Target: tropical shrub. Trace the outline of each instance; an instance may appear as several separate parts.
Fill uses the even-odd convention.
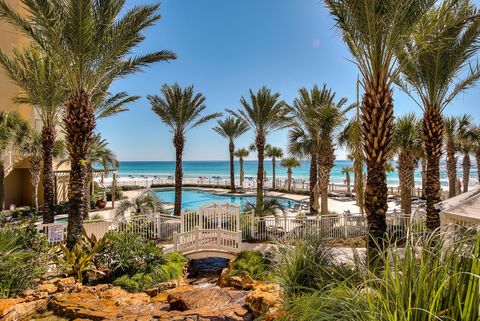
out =
[[[110,232],[105,237],[109,242],[102,252],[99,258],[99,262],[107,267],[110,271],[111,279],[126,274],[132,275],[138,272],[150,272],[153,266],[161,265],[167,263],[162,248],[156,246],[154,241],[144,239],[141,235],[132,233],[120,232]]]
[[[286,304],[283,320],[324,320],[369,321],[373,320],[388,321],[428,321],[447,320],[478,321],[480,317],[480,242],[480,235],[474,231],[468,231],[454,241],[438,233],[423,237],[408,237],[402,250],[395,245],[379,257],[382,268],[374,271],[367,270],[363,264],[357,263],[356,270],[361,271],[360,278],[350,278],[344,279],[334,278],[328,287],[316,290],[306,295],[290,297]]]
[[[93,234],[89,238],[83,230],[83,236],[82,241],[78,242],[71,250],[63,244],[59,244],[56,250],[56,254],[54,257],[54,261],[59,269],[65,274],[69,276],[74,276],[78,282],[83,283],[85,277],[87,272],[96,270],[95,259],[105,247],[108,241],[105,237],[99,240],[97,240]]]
[[[46,241],[43,236],[36,232],[36,229],[29,228],[7,226],[0,229],[0,298],[13,297],[17,295],[34,284],[42,275],[46,270],[48,258],[46,250]]]
[[[284,290],[287,296],[292,296],[305,293],[309,293],[320,290],[324,290],[351,276],[352,272],[346,267],[335,264],[335,257],[331,247],[325,246],[322,238],[312,235],[307,235],[303,241],[297,242],[295,244],[286,242],[278,244],[278,249],[273,257],[273,263],[274,273],[276,278]]]
[[[127,186],[122,186],[121,189],[123,191],[127,191],[138,190],[145,189],[145,187],[144,186],[132,185],[125,185]]]
[[[265,280],[270,278],[269,263],[268,259],[259,252],[250,250],[248,251],[242,251],[237,254],[232,262],[230,266],[230,271],[229,275],[233,276],[236,275],[248,275],[257,280]]]
[[[145,291],[159,284],[174,279],[182,278],[184,268],[187,262],[187,261],[180,253],[174,252],[165,255],[165,264],[151,266],[148,270],[143,271],[132,274],[126,274],[114,280],[113,284],[121,287],[128,291],[133,292]]]
[[[115,191],[115,198],[117,201],[123,199],[123,188],[117,188]],[[110,190],[106,192],[106,200],[108,201],[112,201],[112,193]]]

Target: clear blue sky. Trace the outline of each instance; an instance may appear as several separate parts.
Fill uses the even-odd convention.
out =
[[[322,1],[315,0],[163,0],[160,9],[162,18],[157,24],[146,31],[146,41],[137,49],[138,53],[161,49],[172,49],[178,56],[177,60],[167,63],[158,63],[144,71],[118,81],[112,87],[111,92],[124,91],[143,98],[130,106],[130,111],[109,119],[98,121],[97,129],[108,141],[120,160],[174,160],[174,152],[170,133],[153,112],[145,96],[159,93],[162,84],[177,82],[184,86],[194,84],[196,89],[206,96],[207,112],[222,112],[226,108],[238,109],[240,96],[248,94],[248,88],[256,89],[265,85],[281,93],[284,100],[291,103],[300,87],[325,83],[335,91],[338,97],[348,97],[351,103],[355,100],[356,65],[349,61],[351,57]],[[211,130],[215,123],[211,122],[188,133],[184,160],[228,160],[227,141]],[[447,113],[471,113],[476,120],[480,120],[480,93],[478,86],[459,96],[447,109]],[[420,115],[420,110],[410,98],[396,89],[394,94],[396,114],[414,111]],[[267,142],[286,149],[287,131],[273,133],[267,138]],[[247,146],[254,140],[251,132],[238,139],[237,147]],[[128,0],[128,6],[149,3],[148,0]],[[337,159],[345,159],[345,153],[341,149],[337,153]]]

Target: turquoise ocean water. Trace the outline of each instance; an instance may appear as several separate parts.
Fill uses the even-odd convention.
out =
[[[175,169],[175,161],[120,161],[119,176],[127,176],[142,177],[140,176],[152,177],[156,176],[161,177],[173,176]],[[183,161],[184,178],[194,178],[200,176],[212,177],[213,176],[219,176],[225,178],[229,177],[229,161]],[[344,176],[341,171],[344,166],[352,165],[352,162],[348,160],[336,160],[335,165],[331,173],[331,182],[336,183],[344,183]],[[293,177],[296,179],[303,179],[308,180],[309,174],[309,162],[304,160],[299,168],[293,168]],[[244,162],[245,177],[256,177],[257,161],[252,160],[248,160]],[[387,181],[388,185],[398,185],[398,175],[396,171],[388,174]],[[277,161],[276,176],[281,179],[286,178],[287,174],[286,169],[279,166]],[[441,180],[443,186],[447,186],[447,176],[444,162],[441,165]],[[265,161],[265,168],[268,177],[271,177],[272,169],[271,160]],[[471,178],[472,183],[477,181],[477,174],[476,167],[472,163]],[[417,184],[421,184],[421,175],[418,169],[415,174],[415,180]],[[237,160],[235,163],[235,173],[238,178],[239,172],[239,164]],[[459,178],[463,176],[459,161],[459,166],[457,174]]]

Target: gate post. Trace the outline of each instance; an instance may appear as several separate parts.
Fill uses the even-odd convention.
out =
[[[173,234],[174,247],[174,251],[177,251],[178,249],[178,235],[176,231],[174,231]]]
[[[253,210],[251,210],[250,215],[249,215],[251,219],[251,234],[250,232],[252,239],[254,239],[256,238],[255,231],[255,216]]]
[[[220,249],[221,247],[221,231],[220,227],[217,227],[216,231],[217,245],[217,249]]]
[[[195,228],[195,250],[198,251],[199,249],[199,229],[197,225]]]

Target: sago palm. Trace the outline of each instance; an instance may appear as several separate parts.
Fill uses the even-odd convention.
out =
[[[240,176],[240,186],[243,187],[244,177],[244,158],[249,156],[249,150],[245,148],[241,148],[236,151],[235,154],[236,157],[239,158]]]
[[[7,4],[6,0],[0,0],[0,19],[13,25],[43,50],[47,56],[52,57],[64,74],[69,94],[66,104],[64,120],[66,139],[66,145],[70,158],[69,197],[69,208],[67,245],[71,250],[77,242],[81,240],[84,208],[84,187],[87,173],[85,162],[95,126],[95,114],[91,96],[100,90],[104,92],[113,80],[137,72],[153,62],[175,59],[173,52],[164,50],[138,55],[132,55],[132,50],[144,40],[144,30],[159,20],[158,4],[136,6],[125,11],[125,0],[108,0],[102,1],[86,0],[82,1],[72,0],[61,1],[47,0],[21,0],[22,11],[27,14],[22,15]]]
[[[181,215],[182,189],[182,182],[183,178],[182,165],[182,160],[186,139],[186,133],[190,130],[222,115],[221,113],[217,113],[201,115],[207,106],[204,104],[205,98],[202,93],[195,93],[193,85],[182,89],[177,83],[170,85],[164,84],[161,89],[162,96],[154,95],[150,95],[147,97],[150,102],[152,109],[169,128],[173,136],[173,144],[175,148],[176,159],[175,178],[175,192],[174,215]]]
[[[419,22],[416,26],[412,37],[406,39],[398,54],[402,72],[402,78],[399,84],[417,103],[423,111],[422,129],[425,152],[427,159],[427,167],[425,193],[427,204],[427,227],[432,231],[440,226],[439,210],[434,205],[440,201],[440,179],[439,164],[442,153],[442,140],[444,133],[443,111],[458,94],[471,87],[476,83],[480,76],[480,67],[476,64],[469,64],[474,58],[477,51],[480,38],[480,18],[474,5],[468,0],[447,0],[430,10]]]
[[[217,126],[212,129],[223,137],[229,139],[229,149],[230,171],[230,189],[233,194],[235,191],[235,174],[234,169],[235,139],[245,133],[248,129],[248,125],[241,119],[230,116],[222,120],[217,120]]]
[[[14,112],[8,112],[0,111],[0,206],[2,210],[5,208],[5,191],[4,187],[5,181],[5,165],[4,161],[6,156],[11,153],[14,146],[19,146],[24,141],[25,135],[30,129],[28,123],[22,119],[18,113]]]
[[[145,192],[139,195],[132,199],[122,200],[118,206],[115,210],[114,215],[116,220],[121,220],[125,218],[125,214],[144,215],[149,215],[164,212],[163,204],[158,196],[154,193]]]
[[[345,166],[343,167],[342,168],[342,174],[346,175],[345,176],[345,183],[347,186],[347,192],[349,195],[351,191],[350,184],[351,183],[350,174],[352,173],[353,169],[353,167],[349,166]]]
[[[269,144],[267,144],[265,148],[265,153],[266,157],[271,158],[272,164],[272,188],[275,189],[276,187],[276,160],[282,158],[283,156],[283,151],[281,148],[273,146]]]
[[[54,147],[57,134],[57,127],[61,120],[64,110],[64,106],[67,95],[65,78],[62,70],[57,66],[52,58],[44,53],[40,49],[33,46],[29,46],[22,51],[14,50],[11,56],[0,51],[0,62],[9,78],[21,88],[23,92],[18,96],[14,98],[15,102],[34,106],[42,125],[41,134],[41,143],[43,163],[43,204],[42,208],[43,224],[54,223],[54,215],[53,208],[55,200],[55,188],[53,168]]]
[[[361,74],[361,84],[364,90],[361,104],[362,132],[365,159],[367,170],[367,178],[364,201],[367,215],[369,236],[368,240],[369,256],[373,259],[377,246],[383,247],[386,229],[387,198],[388,194],[385,168],[391,148],[393,117],[393,96],[392,85],[397,76],[397,70],[395,66],[395,52],[400,43],[411,34],[412,28],[430,7],[434,4],[435,0],[381,0],[325,0],[327,6],[334,17],[343,37],[351,52]]]
[[[292,174],[292,168],[295,168],[300,166],[300,161],[297,159],[293,157],[289,157],[285,158],[282,158],[281,161],[281,166],[285,168],[287,168],[287,188],[288,192],[291,192]]]
[[[38,194],[38,188],[40,181],[41,177],[42,161],[43,152],[42,143],[42,136],[43,135],[32,129],[25,133],[24,132],[25,138],[19,148],[20,154],[28,158],[30,167],[29,166],[29,170],[31,178],[32,192],[32,203],[37,213],[39,209]]]
[[[266,141],[266,137],[273,132],[285,128],[288,124],[288,111],[286,103],[280,99],[280,93],[271,93],[271,90],[264,86],[256,92],[249,90],[249,100],[243,96],[240,101],[242,107],[237,111],[228,110],[230,113],[246,122],[251,130],[255,132],[255,145],[258,159],[257,178],[257,196],[256,205],[259,212],[262,208],[263,198],[264,170],[264,161]]]
[[[401,196],[401,208],[405,214],[411,214],[411,202],[412,188],[414,181],[414,174],[417,162],[421,155],[421,151],[422,147],[421,142],[421,124],[419,119],[412,113],[401,116],[395,120],[394,127],[394,135],[393,144],[394,150],[398,157],[398,172],[400,184]]]

